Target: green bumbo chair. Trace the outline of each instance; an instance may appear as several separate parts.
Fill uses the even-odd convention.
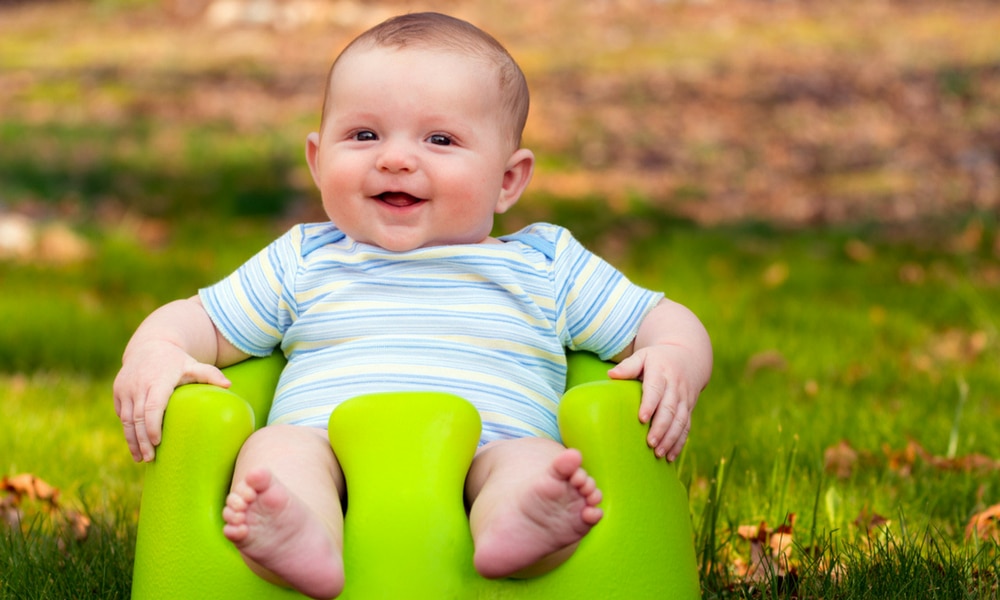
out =
[[[330,419],[330,436],[345,474],[349,494],[345,520],[345,600],[502,600],[692,599],[701,597],[686,494],[673,466],[656,459],[645,443],[645,428],[637,419],[640,383],[607,379],[608,365],[590,354],[570,353],[568,390],[560,404],[559,425],[565,443],[582,451],[585,467],[602,488],[604,515],[567,562],[544,576],[523,580],[486,580],[473,570],[471,535],[463,503],[464,480],[480,435],[480,418],[471,404],[455,396],[433,393],[382,394],[352,399],[337,407]],[[233,384],[230,390],[199,384],[182,386],[174,392],[165,415],[163,439],[154,462],[147,465],[138,532],[132,594],[135,599],[302,598],[298,593],[269,584],[252,573],[222,533],[222,511],[238,450],[252,431],[264,424],[284,359],[278,354],[234,365],[225,371]]]

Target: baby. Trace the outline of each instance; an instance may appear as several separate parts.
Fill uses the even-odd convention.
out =
[[[392,18],[359,36],[341,53],[330,71],[320,130],[306,138],[306,158],[329,221],[296,226],[223,281],[155,311],[141,324],[126,348],[115,386],[115,405],[134,459],[152,461],[161,436],[163,413],[173,388],[192,381],[229,386],[219,368],[281,348],[287,359],[267,425],[251,435],[240,452],[224,514],[224,531],[256,574],[316,598],[337,597],[344,585],[342,554],[345,482],[325,429],[331,410],[347,398],[375,391],[435,390],[458,394],[474,404],[483,418],[483,436],[467,477],[465,490],[478,573],[490,578],[536,576],[560,565],[602,516],[600,489],[582,467],[580,452],[561,446],[555,415],[566,381],[566,348],[588,350],[616,363],[609,376],[644,381],[637,419],[649,425],[647,443],[658,458],[675,459],[687,438],[691,413],[712,369],[711,345],[702,324],[687,308],[635,285],[556,226],[539,223],[507,237],[490,237],[494,216],[514,206],[531,178],[535,156],[519,146],[529,104],[524,74],[504,48],[489,35],[463,21],[431,12]]]

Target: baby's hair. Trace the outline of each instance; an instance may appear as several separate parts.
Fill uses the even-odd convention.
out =
[[[468,22],[436,12],[421,12],[402,15],[389,19],[359,35],[342,51],[331,67],[322,114],[325,120],[332,76],[339,60],[355,47],[393,48],[400,49],[410,47],[450,51],[477,58],[496,68],[501,99],[511,130],[511,138],[514,148],[519,147],[529,108],[529,92],[524,74],[505,47],[489,34]]]

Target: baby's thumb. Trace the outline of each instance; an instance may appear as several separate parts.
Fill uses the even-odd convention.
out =
[[[188,379],[185,383],[201,383],[215,385],[220,387],[227,388],[231,386],[231,382],[226,377],[218,367],[204,363],[197,363],[191,368]]]
[[[614,379],[636,379],[642,374],[643,361],[638,355],[634,354],[633,355],[621,361],[608,372],[608,376]]]

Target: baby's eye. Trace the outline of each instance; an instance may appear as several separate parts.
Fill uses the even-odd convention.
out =
[[[442,134],[435,134],[428,137],[428,142],[434,145],[438,145],[445,146],[451,145],[452,141],[450,137]]]
[[[366,130],[356,132],[353,137],[357,141],[374,141],[378,139],[376,134],[374,132]]]

